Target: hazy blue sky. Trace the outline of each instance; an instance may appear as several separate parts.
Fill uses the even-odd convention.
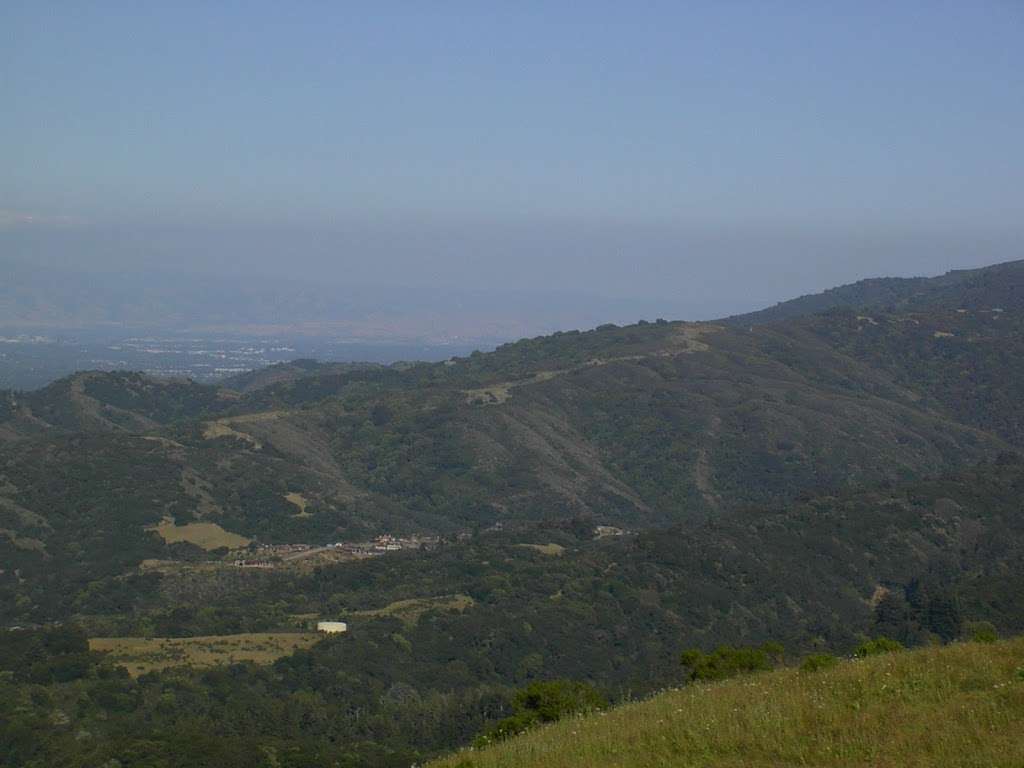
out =
[[[0,9],[0,256],[88,267],[176,265],[195,270],[237,269],[406,285],[573,289],[608,296],[658,298],[679,315],[714,314],[873,274],[914,274],[1024,257],[1024,2],[474,2],[52,2],[5,0]]]

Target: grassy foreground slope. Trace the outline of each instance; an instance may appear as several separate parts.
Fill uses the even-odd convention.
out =
[[[652,768],[659,766],[1021,766],[1024,758],[1024,638],[992,644],[963,643],[848,662],[826,670],[811,673],[788,669],[711,684],[693,685],[603,713],[563,721],[483,750],[460,753],[432,765],[453,768],[577,768]]]

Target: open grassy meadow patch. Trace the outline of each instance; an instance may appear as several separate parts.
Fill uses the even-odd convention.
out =
[[[262,449],[262,443],[247,433],[233,429],[226,421],[215,421],[207,424],[203,430],[203,437],[209,440],[213,440],[224,437],[228,437],[240,440],[247,443],[257,450]]]
[[[547,556],[560,556],[565,552],[565,548],[557,543],[537,544],[524,543],[516,545],[527,549],[531,549]]]
[[[133,677],[150,672],[178,666],[210,667],[246,661],[262,664],[268,664],[297,650],[308,648],[324,637],[316,633],[247,633],[234,635],[219,635],[183,638],[98,637],[89,639],[89,650],[109,653],[112,659],[124,666]]]
[[[179,526],[170,520],[166,520],[153,528],[168,544],[183,542],[191,543],[208,551],[224,547],[231,549],[246,547],[250,542],[249,538],[227,531],[217,524],[209,522],[197,522]]]
[[[284,500],[295,506],[298,510],[294,517],[311,517],[312,513],[306,512],[309,502],[301,493],[295,492],[290,492],[284,495]]]

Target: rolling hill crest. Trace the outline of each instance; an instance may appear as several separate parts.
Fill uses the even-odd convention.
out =
[[[1024,267],[1020,262],[947,276],[833,291],[827,300],[797,300],[784,310],[712,323],[650,322],[528,339],[440,364],[341,366],[306,362],[237,383],[237,389],[158,380],[132,373],[83,372],[33,392],[0,395],[0,551],[28,575],[59,559],[68,577],[113,573],[166,550],[151,528],[162,522],[212,522],[233,533],[265,541],[332,541],[389,532],[452,533],[491,525],[579,517],[635,529],[715,518],[754,505],[776,505],[819,491],[933,475],[997,457],[1024,443],[1022,344]]]

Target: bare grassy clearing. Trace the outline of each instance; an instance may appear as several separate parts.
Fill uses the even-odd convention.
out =
[[[91,638],[89,644],[91,650],[109,653],[113,660],[124,666],[133,677],[153,671],[178,666],[203,668],[245,661],[261,664],[268,664],[297,650],[308,648],[323,637],[315,633],[248,633],[236,635],[207,636],[186,638],[149,638],[127,637]]]
[[[548,556],[559,556],[563,554],[566,549],[562,546],[554,543],[542,544],[532,544],[525,543],[521,544],[518,544],[519,547],[531,549]]]
[[[190,523],[183,526],[178,526],[169,519],[151,529],[155,531],[169,544],[179,542],[189,542],[208,551],[224,547],[234,549],[247,546],[250,542],[248,538],[225,530],[217,524],[208,522]]]

